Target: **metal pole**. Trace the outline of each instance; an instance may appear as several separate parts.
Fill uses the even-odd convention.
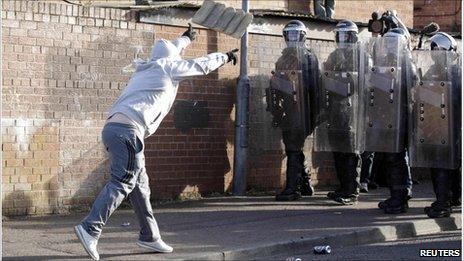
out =
[[[236,91],[236,95],[235,132],[234,161],[233,195],[237,196],[244,196],[246,192],[246,180],[248,168],[248,140],[249,118],[249,101],[250,89],[249,78],[247,74],[247,65],[248,61],[247,57],[248,35],[248,29],[241,38],[240,61],[240,77]],[[242,8],[245,13],[249,12],[249,0],[242,0]]]

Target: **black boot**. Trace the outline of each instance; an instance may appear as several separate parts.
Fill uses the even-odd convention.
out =
[[[287,152],[287,158],[286,181],[286,186],[284,190],[280,194],[276,195],[276,201],[292,201],[300,199],[301,197],[298,186],[300,181],[303,167],[300,163],[300,157],[299,153],[291,152]]]
[[[327,197],[328,198],[334,200],[339,197],[342,196],[342,190],[343,192],[342,188],[339,188],[334,191],[328,192]]]
[[[345,194],[343,195],[338,197],[334,199],[335,201],[344,205],[353,205],[357,203],[358,201],[358,195],[356,194],[351,194],[347,195]]]
[[[384,210],[390,203],[392,199],[391,197],[387,199],[378,203],[378,205],[379,209],[380,209]]]
[[[388,205],[389,207],[389,204],[396,204],[391,202],[394,202],[392,197],[391,197],[387,199],[378,203],[378,208],[383,210],[387,208]],[[408,207],[408,205],[406,205],[406,210]]]
[[[428,217],[433,218],[449,217],[451,213],[451,182],[452,182],[449,170],[441,169],[432,169],[431,171],[432,177],[432,181],[437,200],[433,203],[432,203],[431,207],[426,207],[424,210]]]
[[[309,175],[309,171],[307,167],[305,162],[305,158],[303,152],[301,152],[300,155],[300,160],[303,167],[301,174],[301,178],[299,184],[302,197],[303,196],[312,196],[314,193],[314,189],[311,184],[311,180]]]
[[[435,207],[436,203],[436,201],[432,203],[431,206],[426,207],[424,208],[424,212],[426,215],[428,211],[429,212],[431,208]]]
[[[453,194],[451,201],[451,206],[453,207],[457,207],[461,206],[461,198],[460,194],[458,197],[456,194]]]
[[[344,191],[346,191],[345,184],[346,183],[341,180],[343,179],[339,177],[338,179],[340,184],[338,188],[333,191],[328,192],[327,197],[328,198],[334,200],[339,197],[343,195]],[[338,174],[337,176],[339,176]]]
[[[408,202],[407,197],[408,193],[407,189],[394,189],[396,190],[391,190],[391,198],[387,199],[384,203],[383,209],[386,214],[398,214],[407,212],[408,206]],[[379,208],[381,208],[380,203],[379,204]]]
[[[358,185],[356,181],[356,180],[353,181],[347,184],[347,190],[334,199],[335,201],[344,205],[352,205],[357,203],[358,201],[358,196],[359,194],[358,189]]]
[[[390,188],[391,197],[383,202],[379,203],[379,208],[383,209],[385,213],[390,214],[394,214],[405,213],[408,208],[408,178],[409,172],[408,165],[405,158],[406,156],[405,152],[398,153],[382,153],[384,163],[388,171],[388,181]]]
[[[451,213],[451,208],[443,207],[445,208],[430,207],[426,207],[426,209],[424,209],[425,212],[429,218],[438,218],[449,217]]]
[[[291,188],[286,188],[286,189],[276,196],[276,201],[292,201],[299,200],[301,197],[301,193]]]
[[[424,209],[424,213],[430,218],[436,218],[449,217],[452,212],[452,211],[451,207],[443,206],[437,203],[437,201],[434,202],[430,205],[432,206],[426,207]]]

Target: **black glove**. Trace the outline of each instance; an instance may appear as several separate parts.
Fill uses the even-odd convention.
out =
[[[232,61],[234,66],[235,65],[236,65],[238,58],[237,54],[235,53],[239,51],[239,49],[234,49],[230,51],[225,54],[229,57],[228,58],[227,62],[231,62]]]
[[[193,30],[191,23],[189,23],[189,28],[181,35],[183,36],[187,36],[192,41],[196,39],[197,32]]]

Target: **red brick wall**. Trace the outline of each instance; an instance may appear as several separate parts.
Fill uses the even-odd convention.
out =
[[[461,19],[462,11],[462,2],[455,0],[414,0],[414,28],[420,29],[431,22],[437,22],[440,26],[441,30],[448,32],[461,32],[461,27],[462,23]]]
[[[111,10],[90,10],[68,5],[20,1],[4,1],[2,10],[3,44],[2,149],[3,157],[2,168],[3,188],[2,193],[3,213],[7,215],[64,212],[91,200],[100,189],[107,171],[106,158],[100,144],[100,133],[106,112],[111,103],[126,83],[129,75],[123,75],[120,68],[126,64],[130,53],[125,42],[135,24],[121,23],[115,19],[111,20],[103,19]],[[140,38],[147,46],[153,36],[152,32],[149,39]]]
[[[181,34],[186,28],[136,23],[125,19],[126,11],[68,5],[62,2],[48,3],[33,1],[4,1],[2,10],[3,54],[2,162],[2,195],[3,211],[4,215],[60,213],[88,206],[99,191],[108,175],[106,154],[102,148],[100,134],[108,109],[125,86],[130,76],[125,70],[138,53],[139,58],[147,58],[155,39],[162,38],[173,39]],[[162,124],[156,135],[146,141],[147,170],[151,180],[154,198],[169,198],[185,193],[224,191],[226,179],[230,181],[233,150],[233,125],[231,117],[235,92],[235,78],[238,73],[238,67],[226,66],[206,77],[198,77],[182,82],[178,99],[195,99],[208,101],[211,118],[209,127],[182,133],[173,127],[172,112]],[[200,56],[210,52],[230,50],[238,45],[237,39],[219,38],[216,33],[203,30],[186,53],[186,57]]]

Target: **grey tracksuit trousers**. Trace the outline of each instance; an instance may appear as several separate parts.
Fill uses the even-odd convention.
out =
[[[144,144],[136,135],[137,131],[134,126],[126,124],[110,122],[106,124],[102,132],[102,137],[105,147],[109,154],[110,164],[110,179],[104,187],[96,199],[89,214],[83,219],[81,223],[85,230],[92,236],[98,239],[101,234],[102,228],[106,223],[111,214],[115,211],[124,199],[128,196],[136,213],[141,228],[139,239],[142,241],[155,241],[160,238],[159,228],[153,214],[150,199],[150,195],[149,180],[145,169]]]

